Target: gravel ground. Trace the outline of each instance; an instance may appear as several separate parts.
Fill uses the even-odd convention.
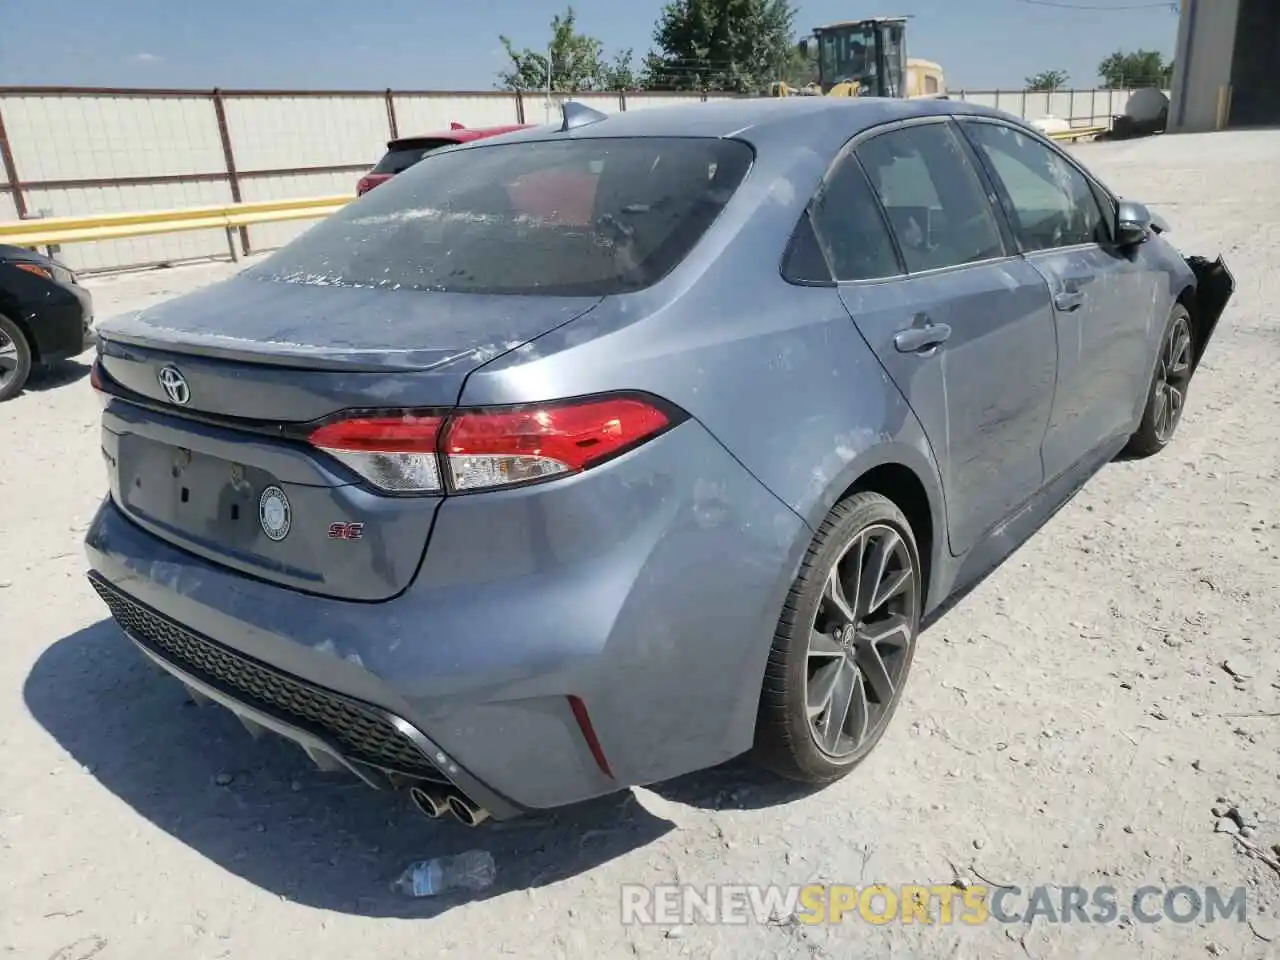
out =
[[[420,819],[397,800],[318,773],[288,744],[252,741],[226,712],[187,705],[181,687],[148,671],[109,623],[84,580],[80,540],[105,485],[84,356],[0,409],[0,637],[0,951],[34,960],[461,956],[849,957],[870,949],[904,957],[1280,957],[1280,872],[1245,853],[1213,808],[1236,803],[1263,851],[1280,840],[1280,614],[1276,584],[1280,510],[1273,492],[1280,473],[1280,345],[1273,308],[1280,278],[1280,131],[1174,137],[1078,149],[1120,192],[1147,200],[1170,219],[1184,250],[1227,255],[1240,287],[1197,379],[1178,441],[1159,459],[1109,466],[1018,555],[923,637],[905,704],[879,750],[850,778],[814,794],[782,786],[736,765],[534,820],[474,831]],[[624,926],[618,921],[621,883],[948,883],[957,878],[979,883],[1115,886],[1123,900],[1142,884],[1247,887],[1249,923],[872,925]],[[494,853],[499,881],[480,898],[412,901],[392,896],[386,884],[408,861],[474,847]],[[156,301],[229,274],[230,265],[200,265],[92,281],[101,316]]]

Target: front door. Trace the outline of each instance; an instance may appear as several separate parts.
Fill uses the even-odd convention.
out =
[[[1040,450],[1051,409],[1056,359],[1053,319],[1043,278],[1019,257],[1008,255],[1000,229],[965,147],[948,122],[931,120],[896,126],[860,142],[833,176],[815,211],[815,226],[837,273],[841,297],[856,325],[920,420],[938,463],[946,497],[949,541],[953,554],[963,554],[1040,489],[1044,479]]]
[[[1023,254],[1048,283],[1054,312],[1059,350],[1057,390],[1043,453],[1047,477],[1056,478],[1104,443],[1132,430],[1145,398],[1145,388],[1153,359],[1149,326],[1155,295],[1152,275],[1111,243],[1111,224],[1086,176],[1055,148],[1003,122],[966,118],[960,125],[989,169]]]

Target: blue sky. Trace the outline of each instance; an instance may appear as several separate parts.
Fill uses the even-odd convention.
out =
[[[314,0],[62,0],[43,11],[7,18],[0,34],[0,83],[110,86],[455,89],[489,89],[504,62],[497,35],[506,32],[518,46],[543,46],[552,15],[565,7],[562,0],[373,0],[369,2]],[[1116,49],[1155,48],[1171,57],[1178,18],[1167,6],[1150,8],[1138,0],[1048,0],[1105,9],[1071,9],[1030,5],[1022,0],[900,0],[902,8],[879,9],[884,0],[802,0],[796,26],[802,31],[825,22],[879,14],[913,14],[908,53],[942,63],[950,88],[1019,87],[1027,74],[1051,68],[1067,70],[1075,87],[1094,86],[1098,61]],[[638,55],[649,49],[662,0],[576,0],[580,28],[600,38],[610,53],[631,45]]]

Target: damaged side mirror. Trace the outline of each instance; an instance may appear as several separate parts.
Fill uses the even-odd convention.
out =
[[[1151,233],[1152,219],[1150,212],[1143,204],[1131,201],[1122,201],[1118,204],[1115,229],[1115,240],[1121,246],[1132,246],[1145,242]]]

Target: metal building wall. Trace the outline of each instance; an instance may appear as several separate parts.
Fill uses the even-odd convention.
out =
[[[1277,52],[1280,48],[1280,5],[1273,0],[1240,0],[1236,37],[1231,73],[1230,126],[1274,125],[1280,123],[1280,92],[1275,65]]]
[[[1221,105],[1229,104],[1229,100],[1224,100],[1231,85],[1233,53],[1235,49],[1240,0],[1182,0],[1178,39],[1174,62],[1175,70],[1170,108],[1169,130],[1180,132],[1195,132],[1217,129]]]

